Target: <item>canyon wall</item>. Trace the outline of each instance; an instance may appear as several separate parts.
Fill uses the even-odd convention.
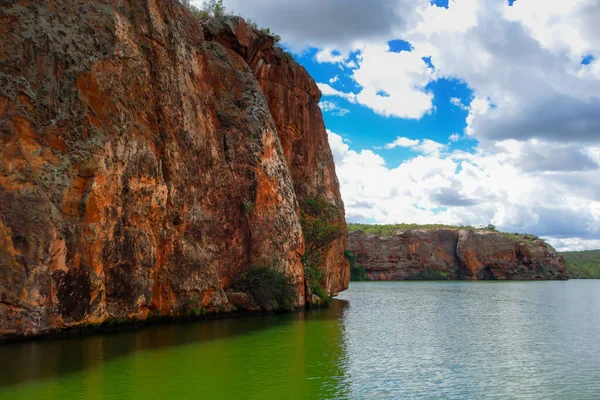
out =
[[[247,26],[242,19],[233,17],[198,23],[182,5],[172,0],[54,0],[42,2],[21,0],[5,3],[0,10],[0,274],[0,338],[31,335],[114,320],[143,320],[157,316],[178,317],[207,312],[227,312],[240,308],[254,308],[242,294],[231,290],[231,281],[249,268],[261,266],[291,277],[297,308],[308,304],[302,257],[304,245],[300,216],[300,202],[312,196],[322,196],[341,209],[340,220],[344,227],[342,202],[319,105],[320,92],[309,74],[282,51],[274,48],[272,38]],[[325,251],[323,289],[331,296],[348,287],[349,267],[343,256],[345,239],[339,239]]]
[[[528,235],[508,235],[494,231],[451,229],[436,229],[397,231],[394,235],[384,236],[356,231],[349,234],[348,249],[355,257],[355,263],[365,268],[369,279],[376,280],[447,279],[482,280],[548,280],[568,278],[564,259],[543,241]]]

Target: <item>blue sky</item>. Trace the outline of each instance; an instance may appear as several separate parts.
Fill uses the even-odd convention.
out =
[[[480,225],[493,224],[506,231],[534,233],[544,237],[560,250],[600,248],[600,106],[600,27],[600,2],[585,0],[432,0],[349,0],[341,1],[303,0],[278,0],[275,8],[272,0],[224,0],[227,8],[281,35],[283,44],[312,75],[323,93],[321,103],[348,221],[375,223],[411,222]]]
[[[462,134],[466,126],[467,110],[459,108],[451,103],[450,98],[462,98],[467,107],[473,93],[462,80],[441,78],[427,85],[425,89],[434,94],[434,109],[419,120],[388,117],[379,115],[367,107],[352,103],[344,99],[334,100],[339,108],[351,111],[341,116],[336,110],[323,112],[327,128],[335,132],[340,132],[353,149],[365,149],[381,147],[400,136],[416,139],[428,138],[441,143],[448,143],[451,149],[468,151],[476,144],[476,140],[463,140],[455,143],[448,140],[452,134]],[[329,82],[337,77],[337,81],[329,85],[341,91],[356,91],[360,89],[351,77],[351,69],[339,65],[319,63],[314,59],[318,49],[310,49],[296,55],[296,60],[305,67],[317,82]],[[381,153],[389,167],[395,167],[402,162],[415,156],[415,152],[405,148],[398,148]],[[401,46],[397,40],[388,42],[391,51],[410,51],[409,43],[403,41]]]

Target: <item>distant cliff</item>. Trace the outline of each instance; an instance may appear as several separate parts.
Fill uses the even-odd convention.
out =
[[[321,93],[307,71],[274,45],[272,37],[246,25],[241,18],[229,17],[198,22],[184,6],[173,0],[16,1],[4,2],[0,10],[0,270],[0,337],[35,335],[70,327],[162,317],[178,317],[261,307],[251,293],[243,292],[254,284],[291,286],[292,304],[299,308],[347,288],[350,272],[343,254],[346,237],[338,237],[324,250],[312,283],[308,284],[302,259],[306,245],[301,224],[302,206],[311,199],[322,199],[337,209],[336,223],[345,230],[343,205],[319,105]],[[283,300],[276,298],[266,308],[280,307]]]
[[[356,265],[364,267],[369,278],[373,280],[397,280],[448,279],[479,280],[535,280],[568,279],[564,259],[542,240],[530,235],[508,235],[495,231],[467,229],[456,229],[438,228],[430,229],[399,230],[389,235],[367,234],[361,231],[350,232],[348,240],[348,249],[354,256]]]

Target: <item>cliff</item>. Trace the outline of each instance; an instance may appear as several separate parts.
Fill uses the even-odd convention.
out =
[[[568,279],[564,259],[542,240],[529,236],[510,236],[496,231],[449,229],[415,229],[417,230],[397,231],[394,235],[384,236],[356,231],[349,234],[348,250],[354,254],[356,264],[364,266],[370,279],[379,280],[436,279],[501,280]]]
[[[198,23],[180,3],[170,0],[118,0],[29,2],[24,0],[5,3],[0,10],[0,282],[0,338],[41,334],[60,329],[114,321],[143,320],[157,316],[182,317],[201,313],[260,308],[244,293],[240,293],[232,284],[249,269],[262,267],[291,279],[295,307],[303,307],[313,300],[302,263],[304,242],[299,209],[305,199],[320,196],[339,208],[343,228],[343,205],[319,105],[320,93],[309,73],[280,50],[274,49],[272,38],[247,26],[242,19],[233,17]],[[318,283],[329,296],[347,288],[349,268],[343,256],[344,238],[336,240],[325,252],[321,268],[325,278]]]

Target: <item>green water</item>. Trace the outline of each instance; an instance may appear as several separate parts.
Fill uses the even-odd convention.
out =
[[[251,317],[149,327],[141,330],[58,340],[0,346],[0,399],[269,399],[338,398],[375,399],[384,398],[511,399],[600,399],[600,281],[570,281],[566,282],[357,282],[327,309],[287,315]]]

